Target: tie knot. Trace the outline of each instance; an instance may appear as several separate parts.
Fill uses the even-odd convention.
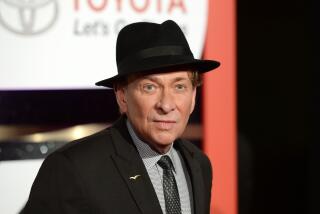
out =
[[[158,163],[160,166],[161,167],[165,170],[170,170],[174,167],[173,166],[172,162],[169,156],[167,155],[163,155],[165,156],[162,156],[158,162]]]

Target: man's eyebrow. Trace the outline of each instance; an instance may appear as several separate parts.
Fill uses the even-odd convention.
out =
[[[140,79],[143,80],[148,80],[158,84],[159,83],[163,82],[162,81],[160,78],[149,75],[147,76],[145,76]]]
[[[152,76],[145,76],[141,79],[144,79],[154,81],[158,81],[159,79],[159,78]]]
[[[173,82],[184,81],[182,80],[187,80],[190,78],[186,77],[177,77],[173,80]]]
[[[156,77],[152,76],[146,76],[142,79],[145,79],[156,82],[162,82],[161,78]],[[176,82],[186,80],[190,79],[187,77],[176,77],[170,82]]]

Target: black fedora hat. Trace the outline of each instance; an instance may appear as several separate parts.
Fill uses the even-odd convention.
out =
[[[117,39],[116,50],[116,57],[118,72],[116,76],[100,81],[95,84],[98,86],[105,86],[111,88],[116,81],[132,74],[141,73],[157,73],[168,72],[176,70],[195,70],[202,73],[215,69],[221,64],[217,61],[211,60],[203,60],[195,59],[191,51],[187,41],[180,27],[173,20],[168,20],[160,24],[145,22],[139,22],[127,25],[120,31]]]

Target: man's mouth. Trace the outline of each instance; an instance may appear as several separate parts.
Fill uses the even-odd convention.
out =
[[[154,120],[153,122],[155,123],[157,128],[164,130],[169,130],[173,128],[173,127],[176,123],[176,121],[174,120]]]

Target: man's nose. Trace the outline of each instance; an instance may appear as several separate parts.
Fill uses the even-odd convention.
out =
[[[163,113],[168,113],[174,110],[175,110],[176,106],[174,97],[169,90],[163,90],[159,97],[159,99],[157,105],[157,109],[158,109]]]

